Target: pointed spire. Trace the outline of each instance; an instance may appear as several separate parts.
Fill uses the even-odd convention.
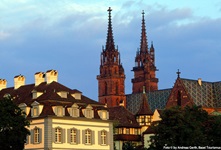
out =
[[[146,33],[146,29],[144,15],[145,14],[143,10],[142,15],[142,23],[141,36],[140,51],[146,53],[148,52],[148,45]]]
[[[148,99],[145,91],[145,86],[143,86],[143,90],[142,103],[141,101],[140,107],[137,113],[135,114],[138,115],[153,115],[153,114],[148,103]]]
[[[114,40],[113,37],[112,27],[111,16],[111,12],[112,10],[110,6],[109,9],[107,11],[109,12],[108,27],[107,37],[106,46],[106,50],[115,50]]]

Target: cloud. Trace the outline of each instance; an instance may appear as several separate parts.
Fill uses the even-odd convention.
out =
[[[10,37],[12,35],[10,33],[2,31],[0,31],[0,41],[3,40],[4,40]]]

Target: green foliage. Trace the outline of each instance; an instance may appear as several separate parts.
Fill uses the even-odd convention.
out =
[[[26,114],[15,104],[13,102],[9,96],[8,98],[1,99],[0,102],[0,149],[3,150],[23,150],[24,146],[24,144],[26,141],[26,136],[30,134],[28,129],[26,127],[30,126],[29,125],[29,123],[26,119],[25,116]]]
[[[219,140],[221,136],[221,117],[219,116],[209,116],[208,113],[198,106],[188,107],[190,106],[188,106],[183,109],[179,107],[173,107],[169,109],[164,110],[161,116],[161,120],[158,125],[154,126],[155,135],[151,137],[151,144],[149,149],[163,149],[164,146],[219,146],[221,145],[221,141]]]
[[[132,143],[130,142],[124,142],[122,148],[122,150],[135,150],[135,149]]]

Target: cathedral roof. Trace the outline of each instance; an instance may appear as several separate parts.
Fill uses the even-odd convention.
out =
[[[221,107],[221,82],[212,82],[202,81],[201,79],[195,80],[180,78],[186,90],[191,97],[194,103],[194,104],[203,106],[204,107]]]
[[[158,90],[151,92],[145,93],[148,98],[148,103],[152,112],[156,109],[164,109],[166,105],[166,103],[170,94],[171,90],[172,89],[166,89],[162,90]],[[143,93],[136,93],[134,94],[130,94],[126,95],[127,102],[126,105],[127,105],[126,108],[131,112],[134,114],[136,114],[139,110],[140,106],[142,102],[142,99]]]

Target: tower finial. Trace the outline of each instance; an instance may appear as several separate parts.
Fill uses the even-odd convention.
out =
[[[178,68],[178,71],[175,73],[177,73],[177,77],[180,78],[180,75],[181,73]]]
[[[144,15],[145,14],[143,9],[142,14],[142,27],[141,31],[142,29],[141,33],[141,37],[140,50],[142,52],[146,52],[147,54],[148,50],[148,44],[147,40],[146,29]]]
[[[145,91],[145,86],[143,86],[143,94],[147,93]]]
[[[115,50],[115,48],[113,36],[112,27],[111,16],[111,12],[112,10],[110,6],[107,11],[109,12],[108,23],[108,28],[107,37],[106,46],[106,50]]]

